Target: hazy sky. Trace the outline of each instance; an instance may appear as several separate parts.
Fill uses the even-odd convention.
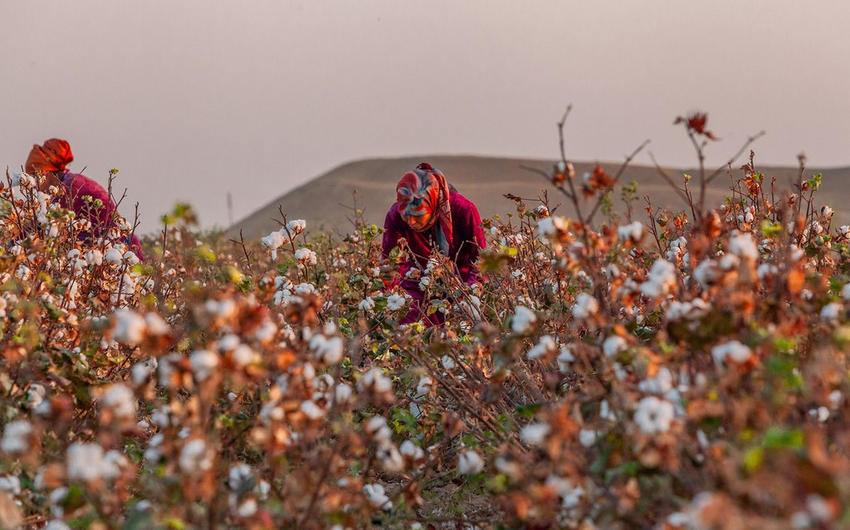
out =
[[[689,141],[673,123],[675,116],[699,109],[709,112],[709,128],[723,139],[709,147],[709,161],[720,164],[749,136],[764,128],[768,134],[755,145],[758,161],[792,166],[802,150],[814,166],[850,165],[850,3],[846,0],[579,1],[419,0],[330,1],[237,0],[76,0],[72,1],[0,0],[0,165],[19,170],[33,144],[54,136],[70,140],[77,160],[70,167],[104,183],[110,168],[120,169],[118,185],[130,189],[125,214],[139,201],[144,232],[156,229],[159,217],[178,199],[195,203],[204,226],[227,225],[226,193],[232,192],[236,220],[282,193],[342,163],[358,158],[433,153],[556,158],[556,123],[568,102],[575,106],[567,128],[568,156],[577,160],[619,160],[648,137],[657,160],[666,165],[693,165],[694,157]],[[646,152],[636,162],[650,163]]]

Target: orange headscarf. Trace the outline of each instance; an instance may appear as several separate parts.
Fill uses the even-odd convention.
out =
[[[398,210],[402,215],[417,216],[426,216],[430,221],[428,228],[437,225],[437,242],[442,252],[448,255],[452,241],[453,227],[450,205],[450,192],[444,175],[429,164],[423,162],[413,170],[405,173],[397,185],[397,196]]]
[[[69,143],[64,140],[54,138],[46,141],[43,146],[36,144],[33,147],[27,159],[25,169],[27,173],[32,174],[39,172],[52,172],[65,170],[67,164],[74,160]]]

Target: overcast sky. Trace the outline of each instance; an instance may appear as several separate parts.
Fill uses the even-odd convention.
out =
[[[719,164],[738,149],[747,136],[765,128],[768,134],[755,145],[758,162],[793,166],[801,150],[815,166],[850,166],[850,3],[846,0],[578,1],[427,0],[322,1],[78,0],[70,1],[0,0],[0,165],[19,170],[33,144],[54,136],[69,140],[77,159],[70,167],[104,183],[110,168],[119,168],[119,185],[130,189],[126,216],[139,201],[144,231],[156,230],[159,216],[180,199],[195,203],[205,227],[228,224],[226,194],[232,193],[236,220],[273,198],[342,163],[358,158],[433,153],[557,158],[556,123],[568,102],[575,106],[567,127],[568,156],[577,160],[619,161],[647,138],[658,161],[666,165],[693,165],[694,157],[688,139],[672,123],[675,116],[699,109],[709,112],[709,129],[722,139],[709,148],[709,160]],[[644,152],[636,162],[651,163]]]

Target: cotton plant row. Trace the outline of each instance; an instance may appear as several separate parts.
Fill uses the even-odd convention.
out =
[[[50,236],[75,229],[75,220],[25,183],[3,190],[6,207],[0,228],[12,243],[2,253],[4,337],[0,496],[22,520],[59,529],[98,521],[109,527],[360,528],[377,520],[392,528],[516,526],[582,528],[817,528],[840,524],[848,504],[847,411],[848,228],[832,226],[832,210],[806,207],[810,189],[770,205],[749,170],[732,200],[690,222],[684,215],[652,209],[595,225],[564,216],[548,203],[517,206],[517,215],[485,220],[489,244],[480,261],[484,282],[470,286],[458,282],[449,260],[436,254],[425,267],[407,273],[432,299],[421,310],[441,317],[442,325],[397,324],[415,302],[392,280],[399,254],[382,261],[379,228],[360,224],[346,237],[308,235],[304,221],[284,219],[278,232],[241,246],[192,230],[190,213],[181,208],[151,247],[152,265],[136,263],[119,244]],[[597,172],[582,185],[599,188],[613,179]]]

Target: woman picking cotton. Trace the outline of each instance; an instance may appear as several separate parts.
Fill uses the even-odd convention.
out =
[[[443,174],[428,163],[421,163],[414,169],[404,174],[396,186],[397,199],[387,213],[382,244],[383,257],[386,261],[394,249],[400,246],[400,240],[405,239],[405,258],[399,267],[399,275],[388,282],[389,288],[399,284],[410,296],[414,303],[400,323],[405,324],[426,318],[423,309],[425,294],[421,284],[423,276],[428,269],[429,259],[437,252],[453,264],[454,271],[465,284],[472,285],[479,280],[477,261],[480,250],[486,247],[480,215],[474,203],[450,188]],[[439,312],[427,318],[427,324],[434,324],[443,321]]]

